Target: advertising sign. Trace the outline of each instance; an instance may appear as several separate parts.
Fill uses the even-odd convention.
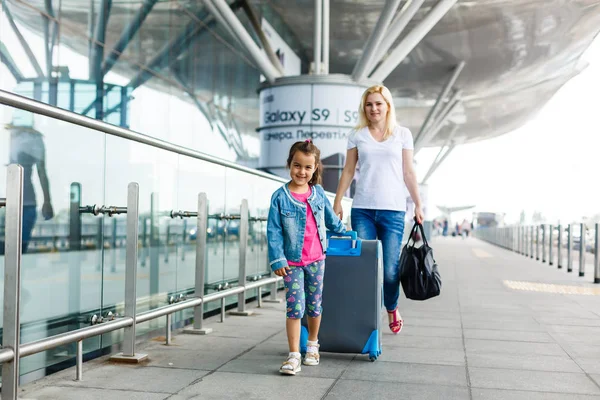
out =
[[[281,176],[288,177],[285,164],[290,147],[294,142],[310,139],[319,147],[325,165],[328,159],[337,160],[346,155],[347,136],[357,122],[360,98],[365,88],[360,86],[332,84],[314,83],[312,84],[294,84],[278,86],[263,89],[260,93],[260,116],[258,132],[260,136],[261,148],[259,167]]]

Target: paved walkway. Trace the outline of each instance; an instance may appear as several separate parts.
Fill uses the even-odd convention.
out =
[[[600,285],[593,285],[591,271],[583,278],[474,239],[438,238],[433,243],[443,279],[443,292],[440,297],[424,302],[400,301],[405,327],[399,336],[393,336],[385,330],[382,356],[374,364],[362,355],[323,354],[321,366],[304,368],[296,377],[281,376],[276,372],[287,352],[284,328],[283,304],[266,304],[252,317],[228,317],[224,324],[211,317],[206,324],[215,330],[210,336],[174,335],[174,345],[166,346],[157,341],[142,343],[139,349],[149,354],[150,361],[140,367],[108,363],[106,357],[85,363],[82,383],[74,381],[75,372],[73,368],[24,386],[20,398],[25,399],[102,399],[170,399],[392,399],[579,399],[600,400]]]

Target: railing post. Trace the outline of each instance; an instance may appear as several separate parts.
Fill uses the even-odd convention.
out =
[[[81,251],[82,221],[81,211],[80,213],[82,192],[81,184],[77,182],[72,182],[70,186],[69,230],[69,241],[68,266],[68,312],[72,315],[78,314],[81,310],[81,288],[82,284],[81,273],[81,261],[80,257],[76,256],[76,252]],[[69,330],[79,329],[78,322],[69,324]],[[98,243],[102,243],[102,235],[100,225],[98,225],[100,232],[98,235]],[[97,250],[102,252],[102,245]]]
[[[559,224],[557,230],[558,235],[557,248],[557,268],[560,269],[562,268],[562,255],[563,235],[563,231],[562,226],[563,225]]]
[[[150,281],[150,306],[153,308],[159,306],[159,301],[157,297],[159,291],[160,269],[160,263],[159,256],[160,248],[159,225],[159,194],[155,192],[151,194],[150,231],[150,241],[149,245],[150,263],[149,279]]]
[[[549,225],[549,255],[548,259],[549,265],[553,265],[553,235],[554,227],[553,225]]]
[[[198,197],[196,249],[195,274],[195,296],[204,299],[207,250],[208,204],[207,193],[200,193]],[[204,302],[194,308],[194,320],[193,327],[184,329],[185,333],[206,335],[212,332],[212,328],[203,328],[203,316]]]
[[[138,235],[139,213],[139,185],[133,182],[128,185],[127,210],[126,261],[125,296],[124,316],[133,319],[132,325],[124,328],[123,352],[111,357],[111,361],[137,363],[147,358],[147,354],[135,353],[136,325],[136,303],[137,297],[136,293],[137,275],[138,253]]]
[[[540,261],[540,225],[536,225],[535,228],[535,256],[536,260]]]
[[[528,256],[528,246],[527,248],[528,243],[527,238],[528,240],[527,229],[525,225],[523,226],[522,227],[522,236],[523,244],[522,246],[523,250],[523,254],[524,256]]]
[[[572,257],[573,231],[572,233],[573,224],[568,224],[567,227],[567,234],[568,232],[567,241],[567,272],[572,272],[573,262]]]
[[[77,341],[76,360],[76,381],[82,381],[83,375],[83,349],[82,340],[78,340],[80,341]]]
[[[19,366],[20,356],[19,352],[20,338],[20,280],[22,249],[22,221],[23,199],[23,169],[20,165],[10,164],[7,171],[7,188],[5,226],[5,253],[4,284],[3,325],[3,332],[2,347],[13,349],[13,359],[2,364],[2,383],[1,400],[16,400],[18,396],[19,376]]]
[[[541,228],[542,230],[542,262],[545,263],[546,261],[546,224],[542,224]]]
[[[530,229],[530,251],[529,255],[531,259],[532,258],[534,257],[534,226],[531,226]]]
[[[600,224],[596,222],[595,227],[595,234],[594,257],[594,283],[600,283],[600,255],[598,254],[600,250]]]
[[[581,277],[585,276],[585,271],[586,249],[586,227],[585,223],[582,222],[580,226],[580,240],[579,263],[579,276]]]
[[[240,211],[239,242],[239,264],[238,285],[245,287],[246,285],[246,258],[248,238],[249,217],[248,214],[248,203],[247,199],[243,199],[241,205]],[[245,310],[246,290],[238,294],[238,307],[237,311],[231,311],[230,315],[247,316],[252,315],[254,311],[249,311]]]

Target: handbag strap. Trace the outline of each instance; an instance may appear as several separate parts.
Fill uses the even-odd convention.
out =
[[[405,245],[405,248],[409,247],[409,245],[412,238],[413,242],[412,246],[413,248],[416,242],[414,236],[418,229],[418,227],[416,223],[412,228],[408,239]]]
[[[420,230],[422,239],[425,244],[425,245],[429,246],[424,231],[423,225],[415,221],[415,223],[412,228],[410,234],[409,238],[405,246],[406,249],[409,245],[411,238],[413,241],[413,243],[411,247],[415,247],[414,246],[416,242],[414,236],[414,234],[418,231],[416,230]]]
[[[428,243],[427,239],[426,238],[426,234],[425,236],[423,225],[420,223],[416,223],[417,226],[418,224],[419,230],[420,228],[422,238],[425,244],[425,245],[429,246]]]

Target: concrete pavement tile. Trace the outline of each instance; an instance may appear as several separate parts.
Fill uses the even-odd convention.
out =
[[[353,361],[341,379],[348,380],[357,380],[378,381],[406,383],[430,384],[433,382],[440,385],[467,386],[465,368],[461,366],[450,366],[402,363],[377,361],[372,363]]]
[[[459,328],[426,327],[412,325],[408,322],[403,326],[402,335],[409,335],[423,337],[443,337],[462,338],[462,330]],[[386,331],[384,327],[384,333],[387,333],[389,329]]]
[[[600,397],[591,395],[584,395],[560,393],[537,392],[527,391],[519,391],[499,389],[488,389],[472,388],[472,396],[473,400],[598,400]]]
[[[168,399],[171,400],[217,400],[228,399],[237,400],[241,399],[250,400],[296,400],[300,399],[313,400],[321,399],[327,392],[333,383],[333,379],[302,377],[302,370],[297,376],[284,376],[276,372],[270,375],[257,375],[240,373],[218,372],[212,374],[193,384]]]
[[[464,329],[464,334],[465,338],[474,339],[499,340],[513,341],[554,343],[554,339],[549,334],[545,332],[519,331],[513,330],[514,331],[487,329]]]
[[[593,358],[579,357],[575,357],[575,361],[586,373],[591,374],[600,374],[600,358]]]
[[[130,400],[161,400],[166,399],[171,394],[144,392],[139,392],[124,390],[95,389],[93,388],[77,388],[71,387],[67,388],[58,386],[47,386],[41,389],[32,392],[22,391],[18,397],[22,400],[121,400],[125,399]]]
[[[589,394],[600,395],[600,388],[590,379],[585,374],[581,373],[548,372],[485,368],[469,367],[469,374],[472,388],[488,388],[552,392],[582,394]]]
[[[466,329],[485,329],[490,330],[513,331],[542,332],[546,332],[546,329],[538,323],[532,320],[527,322],[523,320],[510,321],[502,319],[494,319],[496,320],[478,321],[471,320],[467,321],[463,320],[463,327]]]
[[[465,353],[463,349],[458,350],[448,349],[434,349],[412,348],[390,348],[386,349],[385,346],[378,360],[392,362],[412,363],[440,365],[446,365],[465,366]]]
[[[517,342],[511,341],[484,340],[480,339],[465,339],[466,348],[467,352],[498,353],[503,353],[529,355],[555,355],[562,356],[566,355],[565,351],[558,344],[554,343]]]
[[[555,356],[531,354],[525,357],[521,354],[510,354],[494,353],[472,352],[467,351],[467,358],[469,367],[504,368],[509,369],[564,372],[569,372],[580,373],[584,371],[568,356]]]
[[[278,371],[286,357],[276,356],[268,357],[264,357],[260,359],[250,359],[242,358],[234,360],[226,364],[217,371],[221,372],[227,372],[266,375],[279,375]],[[301,366],[301,374],[303,377],[326,378],[337,379],[349,366],[351,360],[343,359],[339,359],[326,355],[324,352],[319,366]],[[369,362],[367,359],[363,362]]]
[[[354,380],[341,380],[335,383],[333,388],[324,399],[330,400],[361,399],[394,399],[399,398],[417,400],[468,400],[469,396],[468,389],[463,387],[434,385],[430,384],[426,385],[413,384],[390,382],[377,382]]]
[[[398,335],[385,336],[382,342],[383,351],[385,352],[389,348],[391,348],[393,352],[395,348],[405,348],[438,349],[461,350],[464,348],[462,338],[426,337],[425,338],[417,336],[404,335],[404,331]]]
[[[207,374],[209,371],[161,368],[160,367],[138,366],[135,367],[122,365],[107,364],[99,368],[90,371],[84,375],[84,380],[80,382],[69,380],[60,381],[60,385],[69,386],[99,388],[142,391],[158,393],[175,393],[187,386],[192,382]]]
[[[402,315],[405,325],[411,325],[417,327],[433,327],[452,328],[456,328],[461,329],[460,315],[453,319],[441,319],[433,318],[429,316],[425,317],[423,316],[417,317],[413,317],[407,316],[404,314]],[[387,315],[385,321],[387,327]]]

